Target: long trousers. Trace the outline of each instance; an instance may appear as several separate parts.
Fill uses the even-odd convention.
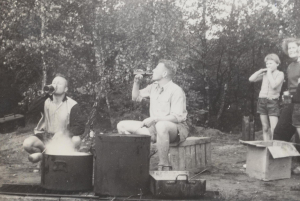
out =
[[[294,106],[294,104],[292,103],[290,104],[284,105],[283,109],[282,110],[277,124],[275,128],[274,133],[273,139],[275,140],[279,140],[289,142],[294,134],[295,134],[295,143],[300,144],[299,136],[297,133],[296,126],[295,128],[292,124],[292,117]],[[300,146],[295,146],[298,151],[300,152]]]

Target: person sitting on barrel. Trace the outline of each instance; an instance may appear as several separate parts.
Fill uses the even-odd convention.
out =
[[[52,85],[46,86],[49,88],[45,96],[41,97],[37,99],[30,105],[28,113],[35,113],[32,111],[37,111],[41,112],[42,116],[35,129],[34,130],[34,135],[29,137],[24,140],[23,145],[24,149],[30,154],[28,160],[34,163],[40,161],[42,158],[42,153],[45,149],[45,143],[52,139],[57,138],[59,141],[60,137],[69,137],[73,143],[74,149],[79,149],[81,143],[81,139],[79,135],[83,134],[85,129],[85,123],[82,117],[81,113],[80,108],[76,101],[65,95],[68,90],[68,82],[64,75],[58,73],[53,80]]]
[[[186,120],[187,116],[186,103],[186,97],[184,91],[176,84],[172,82],[172,80],[177,70],[177,65],[175,62],[168,60],[160,60],[153,72],[152,79],[153,83],[140,91],[140,82],[143,76],[139,74],[135,76],[132,92],[132,101],[140,101],[144,98],[150,97],[150,117],[143,120],[144,121],[125,120],[118,123],[117,127],[119,134],[139,134],[150,135],[152,140],[156,142],[159,158],[158,171],[166,170],[167,171],[172,169],[168,159],[169,143],[179,143],[185,140],[188,136],[189,130]]]

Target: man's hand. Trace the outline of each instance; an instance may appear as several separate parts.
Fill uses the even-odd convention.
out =
[[[156,123],[156,119],[151,117],[144,119],[142,123],[142,126],[140,127],[146,126],[148,128],[155,124]]]
[[[300,82],[300,77],[298,80],[298,85]]]
[[[137,74],[134,78],[134,82],[136,83],[140,83],[143,77],[141,74]]]

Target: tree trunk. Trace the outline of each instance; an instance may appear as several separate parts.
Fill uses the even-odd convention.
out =
[[[224,110],[225,103],[227,92],[227,84],[224,84],[223,93],[223,95],[221,99],[221,103],[217,116],[218,125],[219,124],[219,120]]]
[[[207,117],[207,122],[209,125],[210,121],[211,111],[210,92],[209,81],[209,77],[206,68],[206,62],[207,48],[206,31],[207,33],[206,20],[206,10],[207,12],[206,4],[206,0],[202,0],[202,4],[203,8],[201,24],[202,31],[201,35],[201,39],[203,51],[202,55],[201,55],[203,63],[202,64],[202,70],[204,77],[204,84],[206,95],[206,107],[208,112]]]
[[[43,3],[43,1],[41,1],[40,4],[40,11],[41,15],[40,13],[41,23],[41,40],[42,42],[44,38],[45,26],[45,20],[46,22],[45,15],[45,7]],[[47,82],[47,69],[44,58],[44,53],[45,52],[41,51],[42,69],[42,89],[41,89],[43,93],[43,89]]]
[[[109,116],[111,127],[113,130],[113,121],[111,115],[111,109],[110,102],[108,96],[108,94],[107,91],[105,97],[108,110]]]

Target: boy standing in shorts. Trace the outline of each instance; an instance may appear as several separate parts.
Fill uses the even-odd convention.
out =
[[[254,74],[250,76],[249,81],[252,82],[262,81],[261,89],[258,100],[257,107],[257,111],[260,115],[261,123],[262,123],[263,137],[264,141],[273,139],[274,130],[278,121],[279,111],[279,99],[280,93],[284,78],[284,73],[276,69],[280,63],[279,57],[275,54],[268,54],[264,60],[266,64],[266,68],[258,70]],[[269,126],[271,129],[271,133],[268,132]],[[270,121],[270,126],[268,125]]]

